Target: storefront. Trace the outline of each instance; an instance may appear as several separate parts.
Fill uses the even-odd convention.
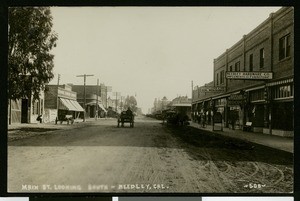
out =
[[[98,107],[97,105],[97,101],[93,100],[91,101],[90,101],[86,104],[87,110],[87,116],[91,118],[94,117],[101,117],[101,118],[106,116],[107,112],[107,111],[104,107],[102,103],[99,100],[98,103]]]
[[[241,93],[232,94],[228,97],[227,101],[228,111],[228,120],[229,128],[234,129],[242,129],[244,124],[245,124],[244,113],[246,107],[245,106],[245,98],[244,94],[240,92]]]
[[[220,113],[222,116],[223,127],[226,127],[227,115],[227,100],[224,96],[223,98],[215,99],[214,102],[214,112]]]
[[[267,115],[265,109],[266,109],[265,92],[265,88],[264,86],[260,86],[259,88],[247,90],[249,95],[249,100],[246,112],[246,122],[251,122],[252,126],[252,131],[255,132],[263,132],[263,128],[265,125],[266,118]]]
[[[294,134],[294,87],[293,78],[283,80],[275,82],[269,83],[268,82],[267,86],[270,87],[272,100],[270,103],[271,119],[271,125],[272,129],[271,134],[275,135],[286,136],[293,136]]]
[[[45,122],[50,122],[55,121],[58,117],[62,117],[66,115],[71,115],[75,119],[81,118],[82,115],[83,117],[84,110],[77,101],[77,93],[73,91],[72,92],[72,87],[68,85],[64,85],[61,87],[56,86],[58,85],[47,85],[48,90],[45,93],[45,113],[44,118]]]
[[[71,115],[75,119],[79,118],[80,114],[84,112],[83,108],[79,105],[79,103],[75,100],[59,97],[58,110],[58,116]]]

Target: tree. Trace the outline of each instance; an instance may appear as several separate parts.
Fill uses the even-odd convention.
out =
[[[125,100],[124,107],[126,108],[130,107],[130,108],[133,112],[137,112],[137,102],[134,96],[127,96]]]
[[[45,84],[49,83],[54,76],[53,71],[54,66],[53,61],[54,56],[50,52],[54,46],[56,48],[57,34],[52,31],[52,15],[49,7],[11,7],[8,11],[8,32],[9,36],[8,41],[8,98],[15,100],[26,97],[29,98],[32,94],[34,99],[39,99],[39,95],[40,91],[45,89]]]

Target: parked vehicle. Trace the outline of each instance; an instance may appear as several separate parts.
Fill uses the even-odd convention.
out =
[[[60,111],[57,118],[56,117],[55,123],[56,125],[59,121],[61,125],[63,122],[64,121],[66,121],[68,125],[69,124],[71,123],[72,124],[74,123],[74,119],[73,115],[68,114],[68,111],[63,111],[65,110],[61,111]]]
[[[170,110],[172,111],[167,111],[164,116],[164,120],[166,120],[168,124],[179,125],[189,125],[189,121],[188,123],[189,118],[188,115],[187,115],[183,113],[178,113],[174,111]]]
[[[134,114],[132,112],[130,113],[126,111],[125,111],[121,112],[121,113],[118,118],[118,127],[120,127],[120,123],[122,127],[124,127],[124,123],[129,123],[131,128],[135,127],[134,126]]]

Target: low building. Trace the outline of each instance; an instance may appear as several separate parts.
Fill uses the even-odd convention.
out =
[[[41,91],[38,100],[33,100],[33,97],[14,100],[9,100],[8,103],[8,120],[9,124],[22,123],[35,123],[39,122],[36,118],[41,115],[42,117],[44,114],[44,93],[45,92]],[[43,117],[42,120],[43,122]]]
[[[83,116],[84,110],[77,101],[77,93],[73,91],[72,90],[72,86],[66,85],[59,85],[61,86],[53,85],[48,85],[46,86],[45,97],[45,110],[44,121],[46,122],[50,122],[55,121],[58,116],[67,115],[72,115],[74,119],[77,119]]]

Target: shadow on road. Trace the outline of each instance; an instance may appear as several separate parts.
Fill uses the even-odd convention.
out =
[[[284,151],[253,143],[244,141],[239,139],[233,138],[212,133],[207,131],[201,130],[191,127],[176,127],[168,126],[164,128],[169,131],[175,137],[179,140],[186,144],[186,150],[193,159],[197,160],[201,160],[228,161],[235,162],[242,161],[258,161],[267,163],[285,165],[293,165],[293,154],[289,152]],[[200,150],[204,148],[207,154],[203,155]]]

